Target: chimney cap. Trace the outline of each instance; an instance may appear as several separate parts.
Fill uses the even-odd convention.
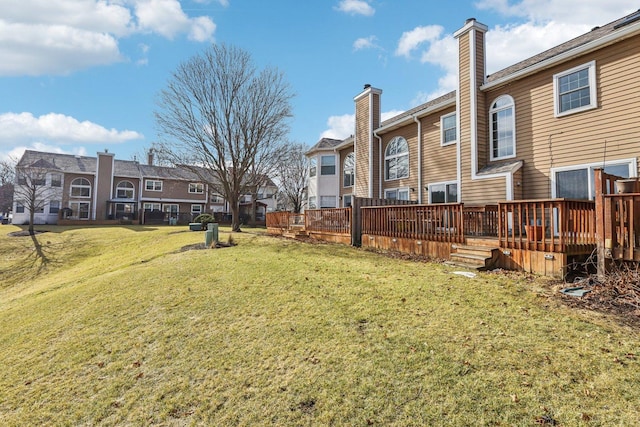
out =
[[[371,84],[367,83],[365,84],[364,85],[364,90],[371,88]]]
[[[471,22],[476,21],[476,18],[471,17],[471,18],[466,19],[465,24],[467,24]]]

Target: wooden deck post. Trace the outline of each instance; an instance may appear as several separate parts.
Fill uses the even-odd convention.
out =
[[[595,187],[596,233],[597,274],[599,278],[603,278],[607,273],[608,264],[606,256],[606,244],[605,219],[606,215],[605,206],[604,194],[606,194],[606,181],[603,175],[605,171],[601,168],[596,168],[594,181]]]

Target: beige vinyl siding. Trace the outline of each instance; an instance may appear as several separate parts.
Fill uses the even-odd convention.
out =
[[[457,144],[452,144],[444,146],[441,145],[441,138],[440,117],[455,112],[455,106],[437,113],[421,118],[423,138],[423,148],[422,152],[423,158],[423,177],[422,182],[423,188],[421,188],[424,203],[428,202],[428,194],[426,187],[432,183],[457,180]],[[458,138],[460,137],[458,129]]]
[[[470,35],[464,35],[460,40],[459,50],[460,90],[460,133],[461,155],[461,187],[459,191],[463,203],[471,205],[480,205],[492,203],[506,199],[505,178],[480,179],[472,180],[471,133],[471,91],[470,70],[471,62],[469,45]],[[481,131],[487,127],[487,120],[482,113],[486,108],[485,96],[476,89],[475,102],[479,113],[476,118],[478,143],[477,148],[478,161],[477,170],[487,163],[483,160],[487,154],[486,134]],[[474,40],[477,59],[476,66],[474,70],[476,83],[479,87],[484,81],[484,62],[482,58],[483,51],[482,47],[484,35],[478,31]]]
[[[418,194],[416,190],[418,182],[418,147],[417,124],[413,122],[412,123],[390,132],[382,136],[382,143],[381,160],[383,179],[383,186],[382,197],[384,197],[384,190],[399,188],[412,188],[415,190],[409,192],[409,196],[410,200],[417,200]],[[389,180],[385,180],[384,172],[385,168],[385,154],[387,146],[392,139],[399,136],[404,138],[407,142],[409,149],[409,176],[405,178]]]
[[[380,152],[380,148],[379,139],[372,136],[373,151],[373,198],[380,196],[380,181],[381,165],[383,168],[385,144],[383,144],[382,152]],[[380,94],[372,94],[372,104],[373,108],[372,115],[372,119],[373,129],[377,129],[380,124]]]
[[[516,158],[524,161],[522,183],[523,199],[551,198],[550,168],[600,162],[605,159],[605,140],[607,161],[637,157],[640,150],[640,105],[637,98],[640,91],[640,81],[637,77],[640,66],[640,37],[636,37],[605,49],[570,61],[504,87],[493,89],[485,94],[488,101],[502,94],[509,94],[514,98],[516,117]],[[587,63],[596,60],[596,76],[598,108],[556,118],[554,112],[553,75]]]
[[[369,122],[369,97],[365,96],[356,101],[356,125],[354,141],[354,146],[356,158],[356,166],[355,195],[359,197],[368,197],[369,167],[369,141],[370,137]]]

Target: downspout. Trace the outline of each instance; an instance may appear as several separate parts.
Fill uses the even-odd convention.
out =
[[[371,134],[376,134],[373,130],[373,117],[372,113],[373,109],[373,97],[370,92],[369,97],[369,129],[371,133],[369,133],[369,180],[368,197],[373,199],[373,186],[374,176],[373,169],[374,165],[373,158],[373,139],[371,138]]]
[[[421,122],[418,118],[417,115],[413,115],[413,121],[417,124],[418,128],[418,139],[417,137],[418,145],[418,182],[417,186],[418,194],[418,203],[422,205],[422,129]]]
[[[378,198],[382,199],[383,197],[383,193],[382,189],[383,183],[383,166],[384,160],[382,154],[382,137],[380,136],[374,131],[373,134],[378,140],[379,146],[379,154],[380,158],[379,165],[379,187]]]

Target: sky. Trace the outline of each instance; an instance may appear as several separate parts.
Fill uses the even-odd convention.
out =
[[[383,121],[456,88],[456,45],[453,35],[471,16],[489,27],[487,38],[487,73],[492,73],[639,9],[639,0],[436,0],[0,0],[0,159],[19,158],[26,149],[93,156],[106,149],[121,160],[146,159],[146,150],[159,138],[154,117],[159,96],[178,66],[218,42],[247,50],[258,68],[276,68],[284,73],[293,93],[289,140],[311,146],[323,137],[342,139],[354,133],[354,99],[367,83],[382,90]]]

